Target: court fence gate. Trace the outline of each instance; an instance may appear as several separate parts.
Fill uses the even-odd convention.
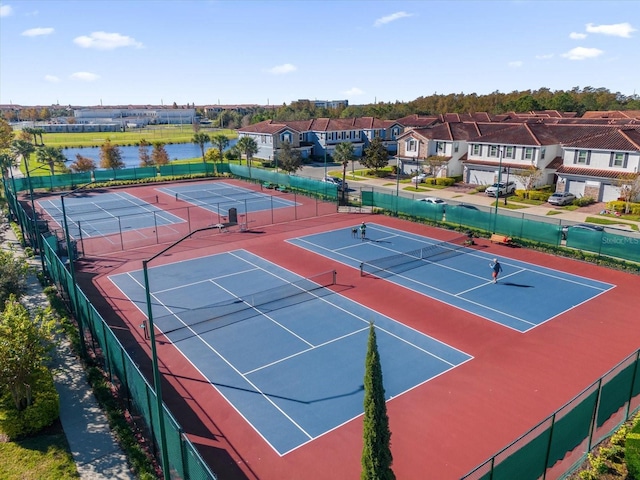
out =
[[[567,477],[584,461],[591,450],[614,432],[626,421],[636,414],[640,408],[640,349],[625,359],[570,401],[509,445],[464,476],[461,480],[513,480],[561,479]]]
[[[39,250],[44,268],[44,272],[54,283],[77,321],[80,336],[85,339],[90,339],[96,359],[102,363],[102,367],[108,374],[111,382],[126,399],[132,418],[142,420],[136,424],[141,428],[143,436],[155,449],[156,457],[160,464],[162,443],[160,436],[160,422],[163,422],[166,440],[168,465],[162,465],[163,470],[168,469],[171,478],[189,480],[216,480],[216,477],[167,407],[163,403],[163,412],[159,419],[154,407],[156,400],[155,391],[142,372],[110,327],[78,285],[72,280],[72,276],[68,268],[68,259],[58,256],[58,240],[54,235],[38,234],[34,219],[29,217],[5,183],[5,194],[11,209],[12,218],[21,224],[30,238],[31,245]]]
[[[165,179],[222,175],[231,176],[254,182],[259,182],[271,187],[278,187],[282,190],[302,193],[323,200],[382,210],[398,215],[427,220],[436,224],[461,228],[472,228],[557,247],[562,245],[580,251],[640,263],[640,237],[635,233],[600,231],[577,229],[566,230],[572,223],[547,217],[529,215],[505,209],[498,212],[491,208],[449,201],[446,206],[415,201],[420,198],[397,190],[392,195],[387,188],[380,192],[374,187],[363,187],[354,191],[342,192],[335,185],[318,180],[279,172],[269,169],[225,163],[193,163],[150,167],[119,169],[48,176],[32,176],[28,178],[11,178],[12,192],[29,191],[32,198],[34,189],[52,190],[74,188],[92,182],[127,181],[144,182],[152,178],[161,178]],[[34,224],[28,232],[31,241],[36,241],[38,224]],[[4,181],[7,191],[9,179]]]

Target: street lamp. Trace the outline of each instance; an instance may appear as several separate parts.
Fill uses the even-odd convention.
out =
[[[506,181],[505,190],[504,205],[507,205],[507,200],[509,184],[509,180],[510,168],[509,166],[506,167],[507,177]]]
[[[324,152],[324,178],[328,177],[327,176],[327,144],[325,139]]]
[[[164,421],[164,415],[160,375],[157,354],[152,306],[151,301],[151,293],[149,284],[148,267],[149,263],[198,232],[215,229],[219,226],[213,225],[211,226],[197,229],[165,248],[150,258],[142,261],[143,269],[145,296],[146,300],[148,323],[148,330],[151,347],[153,376],[156,401],[156,414],[159,421],[159,432],[161,448],[162,464],[163,475],[165,480],[170,480],[170,469]]]
[[[398,215],[399,203],[399,185],[400,167],[401,165],[400,158],[396,156],[396,216]]]
[[[498,181],[498,186],[496,190],[495,212],[494,213],[494,227],[492,233],[496,233],[497,217],[498,213],[498,209],[500,190],[501,179],[502,169],[502,165],[503,151],[502,147],[498,147],[499,158]]]

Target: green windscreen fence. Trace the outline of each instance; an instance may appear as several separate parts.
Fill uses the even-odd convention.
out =
[[[640,234],[636,233],[630,233],[629,235],[621,234],[612,234],[608,232],[604,232],[601,239],[600,253],[608,256],[625,259],[640,263]]]
[[[140,167],[138,168],[112,169],[108,170],[98,170],[94,171],[94,178],[96,182],[103,182],[121,180],[140,180],[148,178],[152,178],[157,175],[157,171],[156,167]]]
[[[631,395],[633,382],[636,369],[636,362],[627,366],[607,381],[602,385],[600,399],[598,407],[597,424],[598,427],[602,426],[612,415],[625,405]]]
[[[570,405],[563,409],[564,416],[556,415],[556,419],[553,425],[552,435],[547,463],[547,467],[550,468],[557,462],[563,459],[567,453],[572,451],[589,438],[591,424],[598,396],[598,390],[594,389],[586,397],[571,403]]]
[[[162,449],[163,442],[160,436],[160,419],[157,414],[155,392],[119,340],[79,287],[73,285],[70,272],[57,255],[57,240],[53,237],[46,237],[44,243],[44,256],[47,273],[57,285],[63,297],[67,299],[76,316],[80,325],[90,332],[101,353],[105,368],[115,383],[123,387],[129,397],[136,417],[141,419],[146,428],[141,430],[142,434]],[[162,414],[169,465],[162,466],[170,472],[172,478],[212,480],[217,479],[193,444],[186,438],[181,427],[167,408],[163,405]]]

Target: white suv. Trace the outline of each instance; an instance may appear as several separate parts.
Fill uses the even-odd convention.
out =
[[[505,182],[495,183],[487,188],[485,191],[486,195],[495,197],[496,195],[499,196],[508,195],[514,193],[516,189],[515,183],[510,181],[511,182]]]
[[[344,186],[342,179],[335,177],[324,177],[322,180],[323,182],[332,184],[337,186],[339,190],[343,190],[343,188],[348,191],[348,183],[344,182]]]

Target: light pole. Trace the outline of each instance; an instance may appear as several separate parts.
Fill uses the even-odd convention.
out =
[[[156,403],[156,412],[159,423],[159,432],[161,448],[162,464],[163,475],[165,480],[170,480],[170,469],[164,421],[164,413],[162,397],[161,381],[158,362],[155,338],[155,331],[151,299],[151,293],[149,284],[148,267],[149,263],[198,232],[215,229],[219,227],[213,224],[212,226],[196,229],[159,252],[150,258],[142,262],[143,266],[144,284],[148,322],[148,330],[151,345],[152,365]]]
[[[399,203],[399,183],[400,169],[400,165],[401,165],[399,157],[396,156],[396,216],[398,215]]]
[[[328,177],[327,176],[327,145],[326,140],[325,138],[324,153],[324,178]]]
[[[503,152],[502,147],[498,147],[499,158],[498,181],[498,185],[496,191],[495,211],[494,214],[494,227],[492,233],[496,233],[497,217],[498,213],[498,209],[500,190],[501,179],[502,169],[502,164]]]
[[[507,200],[509,184],[510,167],[508,165],[506,168],[507,173],[507,177],[506,181],[505,190],[504,205],[507,205]]]

